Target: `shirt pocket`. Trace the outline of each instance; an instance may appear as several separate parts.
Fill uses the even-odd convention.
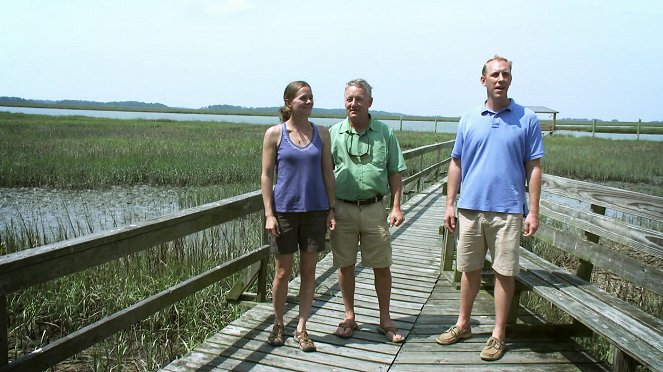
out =
[[[385,168],[387,161],[387,148],[384,142],[378,141],[373,142],[373,147],[371,163],[375,166],[379,168]]]

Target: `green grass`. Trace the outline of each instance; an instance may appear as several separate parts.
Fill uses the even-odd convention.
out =
[[[598,182],[607,182],[640,183],[660,186],[663,182],[663,142],[649,141],[614,140],[582,137],[546,136],[544,141],[545,149],[545,155],[542,161],[544,173],[552,174],[568,178]]]

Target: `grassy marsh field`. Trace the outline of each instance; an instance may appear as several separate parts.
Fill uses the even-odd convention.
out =
[[[80,117],[61,117],[0,113],[0,187],[40,187],[62,189],[101,189],[121,185],[183,186],[205,190],[203,195],[194,201],[191,206],[258,189],[262,138],[266,126],[212,122],[180,122],[164,120],[123,120]],[[74,330],[232,257],[258,246],[260,239],[260,220],[257,214],[226,227],[207,230],[189,240],[178,240],[94,269],[9,295],[10,350],[13,358]],[[184,353],[240,314],[243,309],[223,302],[223,293],[233,284],[229,281],[212,287],[103,342],[63,364],[61,369],[88,370],[155,370],[173,358]],[[663,196],[663,142],[641,141],[618,141],[605,139],[545,136],[546,155],[543,161],[544,172],[571,178],[602,183],[631,190]],[[0,252],[4,254],[51,242],[39,235],[40,227],[17,221],[13,226],[0,226]],[[402,148],[410,148],[452,139],[454,135],[428,132],[398,132]],[[90,233],[85,227],[93,224],[74,220],[82,216],[65,216],[60,223],[64,226],[82,226],[78,234]],[[63,233],[53,241],[68,237]]]

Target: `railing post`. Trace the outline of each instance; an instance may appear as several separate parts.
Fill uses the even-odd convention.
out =
[[[590,281],[593,269],[593,264],[587,261],[580,259],[579,264],[576,271],[576,275],[581,278],[585,280]],[[605,215],[606,208],[595,204],[590,204],[591,211],[597,214],[601,215]],[[585,236],[588,241],[598,244],[600,237],[592,233],[585,231]]]
[[[422,177],[419,177],[417,181],[417,193],[421,192],[422,188]],[[419,171],[420,171],[425,167],[423,166],[424,160],[424,154],[422,154],[419,156],[420,162],[419,167]]]
[[[399,128],[401,128],[398,130],[402,131],[403,129],[403,118],[404,117],[400,116],[400,126]]]
[[[594,139],[596,131],[596,126],[597,120],[595,119],[593,119],[592,136]]]
[[[6,295],[2,294],[0,297],[0,368],[1,368],[7,365],[9,360],[8,341],[8,321],[7,300]]]
[[[627,372],[636,371],[637,365],[637,361],[613,345],[613,371]]]
[[[437,133],[437,127],[438,123],[437,118],[435,118],[434,133]]]
[[[441,147],[438,147],[436,153],[436,164],[440,164],[439,163],[441,159]],[[440,167],[437,167],[435,177],[436,182],[438,179],[439,181],[440,173]]]
[[[638,121],[637,128],[637,136],[636,140],[639,140],[640,139],[640,135],[641,121],[643,120],[639,119]]]

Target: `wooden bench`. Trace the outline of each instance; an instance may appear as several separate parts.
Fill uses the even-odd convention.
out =
[[[523,242],[530,249],[520,248],[521,271],[517,278],[517,288],[509,320],[515,324],[522,290],[532,291],[572,317],[574,326],[555,324],[550,325],[551,334],[556,326],[575,331],[570,336],[586,336],[589,330],[605,338],[613,347],[613,369],[617,371],[632,371],[638,363],[656,371],[663,371],[663,321],[654,314],[650,314],[591,283],[591,277],[595,268],[646,290],[655,303],[662,303],[663,287],[663,198],[549,175],[543,177],[541,208],[541,225],[535,236]],[[547,250],[558,256],[563,255],[578,261],[575,274],[554,264],[529,250],[536,251]],[[445,235],[443,270],[453,270],[451,261],[455,250],[455,239]],[[454,271],[453,280],[459,280],[461,274]],[[647,227],[631,221],[650,221],[643,224]]]

